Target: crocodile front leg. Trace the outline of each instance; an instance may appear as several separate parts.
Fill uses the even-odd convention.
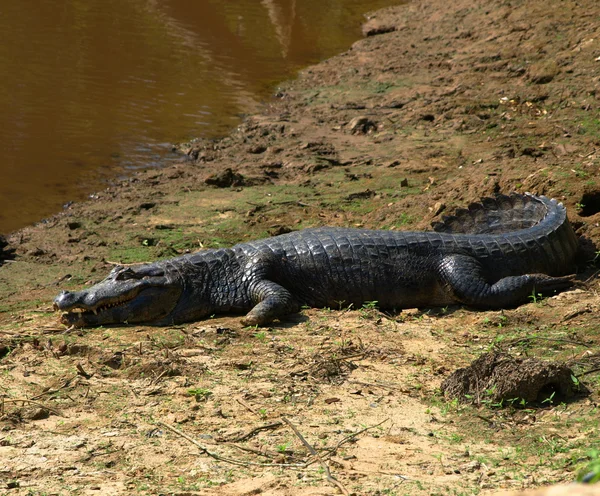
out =
[[[553,277],[542,274],[528,274],[503,278],[492,284],[487,283],[481,264],[473,258],[465,255],[450,255],[443,257],[438,267],[438,273],[442,287],[459,302],[471,306],[490,309],[495,309],[515,306],[526,302],[529,296],[540,293],[548,294],[568,288],[573,285],[573,276]]]
[[[241,321],[243,325],[252,326],[257,325],[261,326],[270,323],[275,319],[288,314],[298,312],[299,306],[290,292],[280,285],[272,281],[266,280],[261,280],[250,285],[249,292],[250,299],[254,307]]]

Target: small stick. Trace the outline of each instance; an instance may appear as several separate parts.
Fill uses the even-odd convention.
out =
[[[600,371],[600,368],[596,368],[589,370],[580,374],[576,376],[577,378],[582,377],[586,375],[587,375]]]
[[[497,423],[493,420],[485,416],[478,414],[475,416],[486,422],[491,426],[497,425],[495,424]]]
[[[557,342],[571,344],[582,346],[589,347],[589,345],[583,342],[565,339],[553,338],[548,338],[542,337],[535,336],[529,337],[519,338],[511,342],[506,343],[509,345],[515,345],[521,342],[531,341],[536,340],[540,340],[553,342]]]
[[[381,425],[390,419],[386,419],[381,422],[375,425],[364,428],[359,431],[348,436],[339,441],[333,448],[329,449],[325,456],[332,456],[342,445],[361,434],[367,431],[375,428]]]
[[[582,282],[585,284],[589,283],[589,282],[597,276],[600,272],[600,271],[597,271],[589,277],[589,278]]]
[[[258,414],[250,405],[240,398],[236,398],[236,401],[253,414],[258,415]]]
[[[587,307],[586,308],[580,309],[573,312],[569,314],[562,319],[562,322],[564,322],[572,319],[586,313],[590,313],[591,309]]]
[[[41,330],[43,335],[49,334],[53,334],[64,333],[66,329],[60,328],[48,327],[50,328],[44,328]]]
[[[30,400],[36,400],[46,395],[54,394],[55,393],[69,386],[71,382],[76,376],[73,377],[65,380],[61,386],[55,389],[49,389],[37,395],[30,398]]]
[[[78,363],[77,362],[76,367],[78,371],[78,375],[80,375],[87,379],[89,379],[93,376],[91,374],[87,373],[81,364],[82,363]]]
[[[229,442],[238,442],[245,441],[249,439],[259,432],[265,430],[273,429],[282,426],[283,422],[278,420],[269,424],[259,426],[253,429],[247,433],[236,437],[225,441]]]
[[[241,446],[237,444],[230,442],[226,442],[225,445],[233,447],[242,451],[253,453],[266,458],[272,459],[274,457],[271,454],[262,452],[259,450],[247,447]]]
[[[373,383],[366,382],[353,380],[349,380],[351,381],[347,381],[348,383],[371,387],[375,387],[380,388],[394,390],[399,391],[404,393],[405,391],[396,385],[392,385],[388,384],[375,382]]]
[[[64,415],[57,410],[51,407],[49,407],[39,402],[29,399],[23,399],[19,398],[15,399],[8,399],[4,398],[2,403],[15,403],[20,402],[25,403],[29,403],[39,407],[47,410],[52,413],[53,413],[58,416],[64,417]]]
[[[344,495],[349,496],[350,494],[346,488],[332,475],[328,466],[321,457],[315,449],[310,445],[293,424],[292,424],[290,420],[285,417],[282,417],[282,420],[291,428],[294,433],[301,441],[311,454],[313,456],[318,459],[320,464],[325,472],[327,480],[338,488]]]
[[[160,374],[153,379],[152,379],[150,383],[151,385],[155,385],[167,374],[168,370],[168,369],[165,368]]]
[[[334,361],[340,361],[349,360],[355,358],[365,358],[366,354],[365,352],[361,352],[363,353],[358,353],[350,355],[338,357],[330,357],[329,360]]]
[[[202,453],[207,455],[214,459],[235,465],[242,466],[278,467],[299,468],[306,468],[306,464],[290,464],[268,463],[247,462],[231,458],[221,456],[208,450],[207,448],[197,441],[178,429],[161,421],[157,421],[157,425],[162,426],[193,444],[200,449]]]

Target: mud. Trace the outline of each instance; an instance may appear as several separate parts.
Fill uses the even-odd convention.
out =
[[[573,381],[574,373],[567,365],[558,363],[545,363],[534,358],[517,359],[507,354],[491,352],[481,355],[468,367],[459,369],[441,383],[441,391],[450,399],[456,398],[462,401],[471,401],[479,405],[483,401],[498,403],[506,402],[519,404],[534,403],[542,404],[551,400],[566,401],[577,395],[583,396],[588,390]]]
[[[1,391],[0,472],[10,494],[340,494],[492,494],[499,489],[518,489],[570,482],[598,456],[590,451],[598,439],[598,348],[600,329],[597,265],[600,240],[599,119],[600,4],[593,1],[428,0],[375,12],[365,27],[366,37],[346,52],[303,71],[296,80],[282,84],[265,108],[224,139],[179,144],[183,162],[163,170],[142,172],[93,195],[89,202],[73,204],[60,214],[7,237],[17,257],[0,268],[0,345]],[[424,229],[444,215],[486,196],[515,191],[542,194],[562,200],[582,242],[577,289],[547,299],[533,293],[530,304],[501,312],[481,312],[457,307],[409,310],[397,315],[381,314],[373,303],[362,308],[309,309],[267,330],[243,328],[235,315],[172,328],[132,326],[86,330],[65,329],[51,310],[51,301],[60,289],[75,289],[102,279],[115,263],[136,263],[316,225],[336,225],[389,229]],[[567,364],[591,395],[568,403],[556,401],[500,409],[491,402],[473,406],[444,398],[439,389],[445,378],[493,347],[517,358]],[[164,425],[174,426],[204,447],[200,447]]]

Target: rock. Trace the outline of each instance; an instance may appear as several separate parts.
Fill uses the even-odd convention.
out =
[[[544,153],[542,149],[534,147],[525,147],[521,150],[521,154],[525,156],[537,157],[541,157]]]
[[[112,356],[103,362],[103,364],[113,369],[117,369],[121,368],[123,361],[123,353],[121,352],[115,352]]]
[[[374,18],[366,22],[362,27],[362,32],[364,36],[369,37],[383,34],[393,32],[397,29],[395,25],[384,22]]]
[[[12,259],[14,256],[14,250],[8,246],[8,243],[4,237],[0,235],[0,266],[4,260]]]
[[[527,72],[528,78],[532,83],[537,84],[546,84],[552,81],[559,71],[556,62],[550,61],[551,62],[538,63],[532,64],[529,68]]]
[[[253,154],[260,154],[264,153],[267,149],[267,147],[259,144],[260,145],[254,145],[248,148],[248,153]]]
[[[351,201],[359,199],[363,199],[370,198],[374,197],[376,194],[376,192],[369,189],[367,189],[367,190],[351,194],[346,197],[346,200]]]
[[[35,407],[37,408],[24,409],[22,413],[22,418],[29,420],[42,420],[46,419],[50,416],[50,412],[45,408],[39,407]]]
[[[234,171],[230,168],[226,168],[225,171],[212,175],[205,179],[205,183],[208,185],[212,185],[220,188],[233,187],[241,186],[245,184],[245,179],[243,175]]]
[[[446,206],[445,204],[440,202],[436,202],[434,206],[429,208],[431,211],[433,216],[437,216],[438,215],[445,210]]]
[[[373,131],[377,129],[376,123],[365,116],[359,116],[354,118],[349,122],[348,127],[350,131],[354,134],[366,134]]]
[[[268,233],[272,236],[276,236],[292,232],[295,230],[287,226],[272,226],[271,230],[270,228]]]
[[[42,249],[38,247],[39,248],[34,248],[26,253],[29,256],[34,257],[38,257],[43,255],[47,253]]]

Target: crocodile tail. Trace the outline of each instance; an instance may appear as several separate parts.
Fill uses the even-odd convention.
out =
[[[532,227],[544,219],[549,213],[548,204],[549,200],[544,197],[537,197],[530,194],[523,194],[513,193],[509,195],[499,195],[493,198],[484,198],[478,202],[470,204],[467,208],[457,210],[452,216],[443,216],[442,221],[432,223],[433,229],[438,232],[457,234],[495,234],[513,232]],[[557,208],[565,210],[562,204],[556,204]]]

